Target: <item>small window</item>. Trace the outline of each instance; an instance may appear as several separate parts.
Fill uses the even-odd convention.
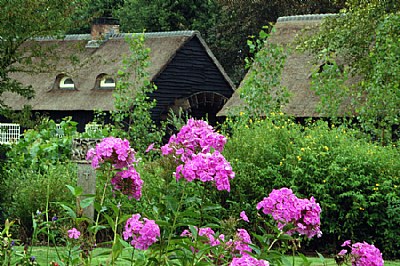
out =
[[[64,74],[59,74],[56,78],[56,82],[55,87],[59,89],[63,89],[72,90],[76,89],[75,84],[72,78]]]
[[[114,78],[104,73],[98,75],[96,79],[96,83],[95,88],[98,89],[114,89],[116,86]]]
[[[105,77],[101,79],[100,84],[100,88],[115,88],[115,82],[113,78],[109,77]]]

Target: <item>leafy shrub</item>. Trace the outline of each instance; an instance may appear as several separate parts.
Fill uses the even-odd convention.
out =
[[[67,118],[60,123],[58,128],[56,123],[52,120],[43,120],[41,124],[36,128],[25,131],[22,138],[16,144],[12,146],[11,150],[7,153],[8,163],[14,167],[18,167],[35,170],[36,171],[45,170],[45,166],[67,161],[71,158],[72,137],[77,133],[76,128],[76,123]]]
[[[400,211],[400,182],[399,178],[400,168],[400,153],[397,147],[393,146],[382,147],[358,138],[359,133],[344,126],[329,126],[327,122],[319,121],[303,126],[295,123],[281,115],[271,114],[271,116],[262,121],[247,120],[246,124],[236,128],[226,145],[225,156],[231,162],[236,175],[231,192],[225,200],[236,212],[244,210],[250,215],[255,215],[254,210],[248,209],[267,192],[284,186],[292,188],[298,194],[307,197],[313,196],[320,200],[322,211],[322,227],[323,237],[310,243],[310,247],[318,246],[319,250],[333,250],[337,248],[338,243],[348,239],[375,243],[387,257],[400,257]]]
[[[67,118],[58,125],[54,121],[45,119],[36,128],[25,131],[22,138],[15,144],[9,147],[4,161],[2,166],[0,191],[2,195],[0,206],[2,210],[3,219],[16,219],[19,221],[21,239],[30,234],[32,229],[32,213],[45,210],[47,199],[47,190],[49,185],[49,200],[53,202],[57,201],[70,200],[69,194],[65,185],[70,183],[76,181],[76,171],[72,164],[63,164],[69,161],[71,156],[72,138],[76,133],[76,123]],[[50,213],[56,214],[57,210],[56,206],[51,204]]]
[[[18,235],[22,241],[32,234],[32,215],[46,210],[46,203],[49,202],[49,215],[50,219],[54,216],[60,215],[61,211],[56,202],[63,202],[68,201],[70,202],[74,200],[72,196],[65,185],[76,183],[76,166],[72,164],[58,164],[52,167],[48,167],[46,172],[40,173],[30,169],[18,168],[16,169],[10,168],[6,170],[7,174],[3,180],[0,190],[3,200],[1,207],[4,211],[4,216],[11,220],[17,220],[19,225],[19,230]]]

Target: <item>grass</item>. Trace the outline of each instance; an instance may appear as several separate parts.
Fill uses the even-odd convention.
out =
[[[36,257],[37,263],[40,265],[48,265],[52,261],[59,261],[55,248],[50,248],[49,253],[47,247],[33,247],[32,255]],[[91,265],[97,266],[102,265],[109,265],[110,258],[109,254],[111,249],[103,248],[98,248],[94,250],[93,259]],[[318,257],[307,257],[308,261],[309,261],[311,266],[337,266],[333,258],[326,258],[322,259]],[[116,265],[127,266],[131,265],[130,259],[132,250],[124,249],[121,256],[118,260]],[[400,260],[395,261],[385,261],[385,266],[400,266]],[[302,266],[300,265],[305,265],[300,257],[295,257],[295,265]],[[58,247],[58,252],[66,254],[67,250],[63,247]],[[24,249],[21,247],[17,247],[16,251],[21,253]],[[287,261],[291,264],[292,260],[292,257],[287,257]],[[139,254],[136,250],[134,254]]]

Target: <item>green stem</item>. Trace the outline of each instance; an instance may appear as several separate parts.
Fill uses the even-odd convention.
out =
[[[274,244],[278,241],[279,237],[284,233],[282,232],[280,232],[277,237],[273,240],[271,244],[267,250],[270,251]]]
[[[132,247],[131,261],[131,266],[135,265],[133,263],[133,261],[135,248]]]
[[[49,200],[50,182],[48,177],[47,182],[48,180],[47,184],[46,207],[46,217],[47,235],[47,251],[46,260],[46,264],[49,264],[49,253],[50,245],[49,245],[50,240],[50,236],[49,219],[49,214],[48,216],[49,208]]]
[[[108,184],[107,180],[104,185],[104,187],[100,203],[100,207],[102,208],[103,207],[106,191]],[[102,210],[100,209],[101,210],[97,212],[97,215],[95,223],[95,231],[94,236],[95,242],[96,244],[96,238],[97,230],[100,214]]]
[[[172,237],[172,236],[175,232],[176,222],[179,215],[179,212],[183,202],[183,200],[186,195],[186,186],[187,182],[186,182],[183,188],[183,192],[181,197],[176,211],[174,214],[174,218],[173,223],[171,229],[171,231],[168,237],[167,243],[166,252],[168,252],[170,244]]]
[[[73,248],[69,248],[68,251],[68,259],[67,266],[70,264],[71,258],[71,249]]]
[[[293,245],[292,250],[292,265],[295,266],[295,248]]]
[[[104,202],[107,188],[109,183],[108,180],[111,179],[113,166],[111,165],[113,164],[109,164],[109,168],[108,173],[110,178],[105,178],[104,186],[102,196],[100,200],[100,209],[97,213],[97,214],[94,227],[93,241],[93,245],[96,245],[96,238],[98,230],[99,221],[101,212],[102,212]],[[94,252],[90,252],[89,259],[89,263],[91,263],[92,259],[92,253]]]
[[[114,231],[114,235],[112,249],[112,254],[114,250],[114,247],[117,241],[117,234],[118,222],[120,213],[120,209],[118,207],[118,211],[115,221],[115,223],[113,231]],[[115,265],[114,255],[113,253],[112,255],[112,265]],[[117,204],[120,205],[120,202]]]

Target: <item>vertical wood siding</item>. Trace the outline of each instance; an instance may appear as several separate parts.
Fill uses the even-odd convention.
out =
[[[230,98],[233,92],[232,88],[226,80],[212,60],[208,55],[204,47],[195,35],[178,51],[175,56],[164,70],[158,76],[154,81],[158,88],[150,97],[157,99],[157,105],[152,112],[152,116],[155,121],[159,121],[161,116],[167,113],[170,106],[174,104],[175,99],[187,98],[190,96],[199,92],[214,92]],[[196,112],[199,114],[207,113],[213,116],[219,111],[205,106],[203,110]]]

